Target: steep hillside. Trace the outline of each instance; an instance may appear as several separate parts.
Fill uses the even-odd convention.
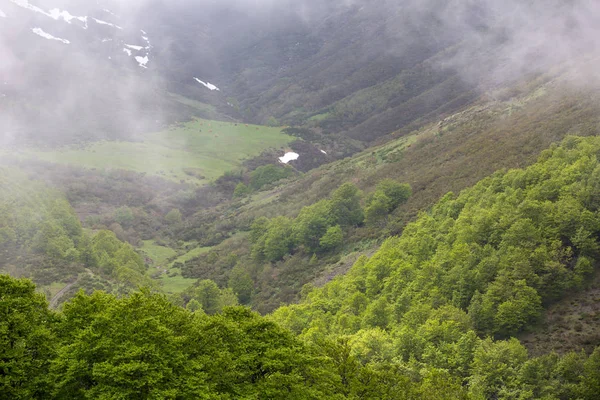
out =
[[[90,292],[94,290],[105,290],[117,293],[126,293],[139,286],[156,287],[155,283],[145,276],[147,268],[142,258],[137,254],[132,246],[117,239],[114,233],[106,230],[92,232],[84,231],[79,220],[64,195],[27,176],[22,172],[0,166],[0,249],[2,256],[0,263],[0,270],[13,276],[30,278],[38,284],[55,306],[77,292],[80,288]]]
[[[201,78],[217,84],[232,106],[231,111],[257,122],[264,123],[273,118],[289,125],[309,125],[329,135],[354,138],[367,143],[401,128],[414,129],[470,104],[480,93],[512,85],[519,78],[544,73],[557,64],[597,56],[597,28],[593,20],[598,11],[592,3],[578,0],[573,2],[511,1],[500,4],[494,1],[471,2],[462,0],[444,1],[435,0],[394,2],[377,0],[368,3],[337,1],[324,3],[313,0],[272,2],[254,7],[245,2],[223,1],[204,10],[200,15],[182,12],[194,8],[189,1],[179,0],[164,14],[153,4],[143,11],[161,32],[160,36],[169,45],[159,46],[157,56],[169,62],[169,69],[162,72],[181,91],[186,91],[188,76],[199,68],[206,77]],[[596,74],[581,70],[579,79],[589,84]],[[210,54],[201,63],[190,47]],[[171,18],[180,21],[177,25],[167,24]]]
[[[4,307],[0,307],[1,356],[7,368],[0,388],[15,398],[107,397],[115,394],[134,399],[141,393],[156,397],[208,398],[247,397],[281,399],[490,399],[536,398],[594,400],[600,395],[600,347],[591,342],[589,352],[576,350],[533,357],[513,335],[531,328],[548,306],[586,288],[596,290],[589,282],[598,272],[600,220],[600,139],[571,136],[543,152],[536,163],[527,168],[498,172],[456,195],[449,193],[404,230],[401,236],[387,240],[373,257],[359,259],[348,273],[319,288],[305,289],[301,303],[280,308],[266,318],[239,307],[222,307],[226,295],[207,280],[192,291],[185,309],[146,289],[122,298],[96,291],[93,295],[77,294],[59,313],[50,310],[31,282],[0,275],[0,290]],[[358,217],[350,203],[332,195],[346,219]]]
[[[544,73],[557,64],[596,56],[595,27],[590,18],[597,11],[587,2],[579,0],[572,4],[512,1],[503,6],[492,1],[474,2],[459,0],[444,2],[438,0],[393,2],[378,0],[369,3],[336,1],[325,4],[314,0],[263,2],[257,7],[245,1],[204,2],[201,6],[190,0],[168,2],[149,0],[126,4],[108,1],[86,5],[66,0],[8,1],[3,2],[2,47],[5,60],[1,66],[4,137],[15,141],[35,135],[49,142],[69,143],[108,138],[126,138],[195,116],[268,124],[312,127],[321,137],[337,143],[336,159],[348,155],[395,131],[410,132],[471,105],[482,93],[512,86],[519,78]],[[195,101],[212,107],[212,112],[194,107]],[[582,81],[593,77],[591,71],[581,74]],[[521,22],[535,19],[535,27]]]
[[[221,285],[227,285],[228,273],[236,263],[245,266],[255,283],[254,306],[263,311],[271,310],[282,302],[287,303],[296,299],[303,285],[310,282],[323,282],[340,273],[344,273],[360,254],[373,252],[385,237],[401,233],[405,224],[450,191],[458,192],[500,169],[521,167],[534,163],[540,152],[569,134],[595,135],[598,122],[597,96],[590,92],[573,90],[566,75],[543,76],[507,91],[490,93],[496,100],[482,99],[474,106],[410,134],[399,133],[400,138],[389,137],[390,141],[347,159],[321,167],[295,179],[284,181],[273,189],[256,193],[229,205],[223,204],[216,209],[221,218],[211,224],[204,214],[189,218],[181,227],[184,237],[198,237],[209,226],[222,234],[248,230],[252,222],[261,217],[273,218],[279,216],[296,217],[304,207],[310,206],[329,196],[345,182],[351,182],[364,192],[361,202],[364,206],[380,181],[387,179],[410,184],[413,196],[375,226],[361,226],[344,232],[344,246],[331,253],[314,255],[309,251],[292,251],[285,260],[266,263],[252,261],[249,240],[237,236],[222,243],[200,259],[189,261],[189,276],[214,279]]]
[[[531,326],[542,316],[542,309],[575,292],[591,287],[591,281],[597,272],[599,219],[598,186],[600,139],[569,137],[561,144],[543,152],[537,163],[527,168],[496,173],[457,195],[448,193],[429,211],[421,214],[415,222],[407,225],[401,236],[387,240],[373,257],[360,259],[345,276],[339,277],[321,288],[306,291],[300,304],[281,308],[274,314],[274,318],[289,328],[308,337],[345,334],[361,336],[374,329],[389,337],[389,342],[400,341],[399,353],[382,354],[375,350],[367,357],[385,357],[422,360],[426,355],[418,344],[407,346],[419,337],[417,328],[433,313],[457,313],[450,319],[465,324],[483,336],[510,337]]]

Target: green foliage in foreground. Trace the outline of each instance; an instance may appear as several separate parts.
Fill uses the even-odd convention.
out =
[[[63,312],[59,314],[49,311],[42,296],[35,293],[35,286],[29,282],[0,275],[0,399],[225,399],[242,398],[281,399],[312,399],[335,398],[336,379],[329,361],[309,350],[288,331],[244,308],[229,308],[219,315],[209,317],[199,311],[191,312],[172,304],[163,296],[143,291],[121,299],[101,292],[88,296],[81,293],[64,306]]]
[[[600,347],[589,358],[583,353],[572,353],[562,357],[553,354],[535,359],[528,359],[527,352],[516,340],[504,341],[480,340],[472,331],[462,334],[466,318],[449,309],[438,310],[420,328],[421,342],[428,345],[427,357],[421,361],[414,359],[404,362],[386,357],[402,346],[393,342],[384,330],[372,330],[353,337],[342,336],[305,343],[275,323],[244,308],[226,308],[220,315],[208,316],[199,310],[187,310],[174,305],[163,296],[144,291],[120,299],[99,291],[90,296],[80,293],[65,305],[61,313],[52,312],[31,282],[0,275],[0,399],[347,399],[535,399],[596,399],[600,392]],[[408,349],[412,343],[406,341],[403,346]]]

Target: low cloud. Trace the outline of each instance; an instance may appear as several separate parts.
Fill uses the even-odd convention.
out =
[[[0,127],[5,143],[27,131],[33,134],[62,136],[68,127],[81,130],[104,132],[112,131],[116,135],[149,127],[162,120],[159,101],[149,108],[147,100],[164,89],[165,80],[175,85],[190,81],[195,76],[212,82],[219,71],[234,67],[224,54],[247,44],[254,45],[252,38],[298,24],[308,35],[323,35],[321,46],[327,46],[328,35],[336,36],[328,26],[344,29],[349,41],[365,40],[362,48],[369,48],[369,54],[390,53],[399,58],[417,41],[429,41],[432,47],[447,48],[433,60],[439,67],[455,69],[465,81],[484,88],[501,84],[566,63],[577,65],[573,74],[575,84],[600,83],[596,60],[600,55],[600,2],[589,0],[503,0],[393,0],[213,0],[164,0],[100,1],[91,4],[68,0],[40,0],[34,4],[45,10],[56,8],[78,15],[94,11],[94,16],[126,28],[119,35],[146,30],[154,46],[148,71],[139,72],[135,63],[114,69],[113,53],[102,54],[98,43],[84,50],[84,40],[73,32],[74,26],[26,10],[10,1],[3,3],[1,8],[7,15],[0,25],[0,97]],[[56,36],[69,40],[70,44],[56,43],[51,46],[30,31],[37,26]],[[257,60],[279,48],[256,49]],[[94,29],[109,29],[105,25],[77,33],[89,36]],[[114,109],[119,109],[121,117],[110,120]],[[42,106],[36,109],[36,99],[42,99]],[[51,118],[54,123],[47,124],[43,118]],[[101,54],[103,59],[89,56]],[[278,46],[276,39],[269,45]]]

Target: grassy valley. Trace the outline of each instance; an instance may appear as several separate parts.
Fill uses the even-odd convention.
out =
[[[285,153],[288,144],[296,139],[283,133],[281,128],[195,118],[188,122],[177,124],[161,132],[144,134],[134,141],[112,141],[92,142],[84,145],[40,148],[26,147],[2,151],[2,162],[20,171],[23,182],[15,180],[5,184],[5,190],[14,185],[27,186],[30,181],[42,181],[65,193],[78,214],[84,226],[92,233],[105,229],[112,230],[121,240],[129,242],[141,252],[149,269],[144,274],[167,293],[180,293],[194,284],[197,280],[181,277],[181,266],[190,259],[197,257],[210,249],[196,240],[180,243],[174,235],[172,222],[168,222],[167,215],[171,210],[178,215],[175,224],[182,222],[181,209],[188,217],[196,202],[193,198],[203,192],[213,198],[212,205],[226,199],[219,190],[212,187],[215,180],[228,172],[243,169],[243,163],[256,157],[266,150],[271,150],[270,162],[274,162]],[[61,278],[68,283],[44,282],[41,286],[51,299],[65,287],[73,294],[79,286],[74,284],[80,281],[77,276]],[[187,100],[195,107],[201,107],[202,103]],[[179,102],[186,99],[179,96]]]
[[[23,158],[39,160],[98,170],[119,169],[132,171],[184,183],[205,184],[215,179],[228,171],[240,168],[243,160],[257,156],[266,148],[281,148],[290,142],[293,138],[282,133],[280,128],[275,128],[228,122],[194,119],[193,121],[181,123],[162,132],[145,134],[136,141],[106,141],[77,146],[70,146],[53,149],[19,149],[18,155]]]
[[[192,248],[189,251],[185,250],[178,252],[169,247],[159,245],[153,240],[145,240],[140,250],[145,255],[150,266],[148,273],[154,279],[158,281],[162,288],[166,293],[179,294],[194,284],[197,280],[182,277],[179,265],[175,264],[182,264],[191,259],[209,251],[210,248],[195,247],[193,243],[185,245],[185,249]]]

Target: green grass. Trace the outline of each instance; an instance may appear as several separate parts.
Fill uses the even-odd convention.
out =
[[[161,276],[155,279],[159,282],[163,290],[168,293],[180,293],[195,283],[197,279],[189,279],[181,276],[181,271],[177,268],[173,268],[173,264],[176,262],[184,263],[191,259],[209,251],[211,247],[197,247],[177,257],[178,253],[174,249],[156,244],[154,240],[144,240],[140,251],[152,260],[147,274],[151,275],[161,272]],[[175,276],[168,276],[173,273]],[[169,272],[164,273],[165,269]]]
[[[27,149],[19,153],[19,157],[39,159],[50,162],[79,166],[92,169],[124,169],[161,177],[175,181],[185,181],[191,183],[205,183],[220,176],[227,171],[240,168],[243,160],[258,155],[266,148],[281,148],[294,139],[282,133],[279,128],[196,119],[190,122],[172,127],[164,131],[145,135],[143,142],[97,142],[84,147],[65,147],[58,149]],[[192,174],[185,173],[191,170]]]
[[[162,288],[165,292],[175,294],[183,292],[186,289],[194,284],[198,279],[191,279],[185,278],[180,275],[177,275],[172,277],[166,276],[162,277],[159,281],[162,285]]]
[[[193,278],[191,279],[182,277],[179,269],[172,267],[175,262],[185,263],[187,261],[204,253],[208,252],[212,248],[208,247],[198,247],[180,256],[170,263],[169,268],[169,273],[177,272],[178,273],[174,276],[163,275],[160,279],[163,290],[168,293],[180,293],[195,283],[198,280]]]
[[[210,251],[211,247],[199,247],[192,250],[191,250],[185,254],[180,256],[171,263],[172,266],[175,262],[184,263],[202,254],[206,253]]]
[[[331,113],[329,112],[325,113],[323,113],[321,114],[315,115],[309,118],[309,121],[321,121],[326,119],[330,117]]]
[[[157,244],[152,240],[145,240],[140,250],[148,257],[152,260],[151,266],[163,266],[172,259],[177,256],[177,252],[169,247],[161,246]]]
[[[184,105],[192,107],[201,112],[214,115],[218,115],[216,108],[212,105],[204,103],[194,100],[188,98],[174,93],[167,94],[174,100]]]
[[[53,283],[43,286],[38,286],[37,288],[38,292],[46,294],[47,300],[51,300],[57,293],[68,285],[69,284],[67,284],[63,282],[53,282]]]

